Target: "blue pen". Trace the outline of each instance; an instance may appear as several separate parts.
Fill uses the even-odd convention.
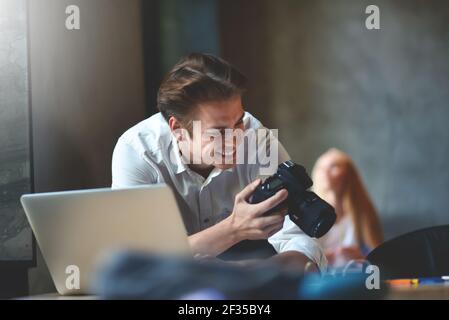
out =
[[[434,284],[443,283],[446,281],[441,277],[430,277],[426,278],[419,278],[419,285],[425,285]]]

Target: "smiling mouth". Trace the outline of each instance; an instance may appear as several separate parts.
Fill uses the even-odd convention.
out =
[[[236,149],[232,150],[234,151],[228,152],[217,152],[218,155],[224,158],[225,157],[230,157],[235,155],[236,153]]]

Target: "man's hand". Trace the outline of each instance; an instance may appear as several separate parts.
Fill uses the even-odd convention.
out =
[[[286,199],[288,194],[286,190],[282,190],[272,197],[258,204],[249,204],[247,200],[255,190],[262,180],[258,179],[244,188],[241,192],[236,195],[233,212],[230,216],[211,227],[190,236],[188,239],[193,254],[200,254],[215,257],[239,242],[248,239],[254,240],[259,239],[266,239],[277,232],[282,228],[287,210],[286,208],[281,212],[264,217],[263,214],[273,208]]]
[[[237,241],[267,239],[282,229],[285,217],[287,213],[287,208],[282,210],[283,211],[267,216],[262,215],[287,199],[288,193],[285,189],[281,190],[270,198],[257,204],[251,204],[247,202],[249,198],[261,182],[261,180],[257,179],[246,187],[239,193],[236,195],[233,212],[227,219],[229,223],[231,232]]]

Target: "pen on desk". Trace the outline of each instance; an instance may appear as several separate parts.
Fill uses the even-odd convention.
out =
[[[392,286],[410,286],[427,285],[443,283],[449,282],[449,276],[443,276],[441,277],[428,277],[424,278],[408,279],[396,279],[386,280],[386,282]]]
[[[434,284],[443,283],[446,281],[441,277],[429,277],[427,278],[420,278],[419,280],[419,284],[421,285]]]
[[[393,286],[403,286],[418,285],[419,281],[419,279],[393,279],[389,280],[386,280],[387,283]]]

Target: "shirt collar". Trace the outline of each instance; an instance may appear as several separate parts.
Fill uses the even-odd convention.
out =
[[[180,150],[175,136],[170,132],[169,135],[170,133],[171,138],[169,146],[169,160],[174,167],[174,171],[177,175],[187,170],[187,166],[184,162],[182,158]]]

